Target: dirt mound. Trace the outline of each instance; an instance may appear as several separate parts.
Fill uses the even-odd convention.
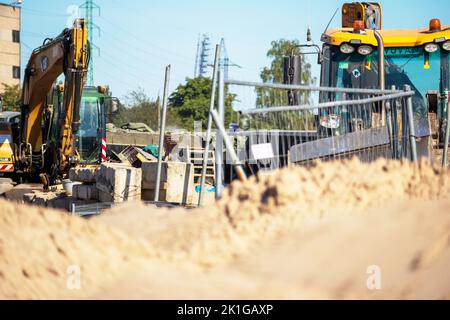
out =
[[[284,234],[253,250],[239,256],[225,264],[218,264],[207,270],[188,268],[177,268],[170,265],[147,264],[140,266],[111,286],[97,293],[95,298],[202,299],[450,299],[450,275],[448,271],[450,264],[450,200],[438,203],[413,200],[409,203],[388,204],[382,207],[371,209],[355,217],[325,218],[320,222],[285,230]]]
[[[362,215],[365,209],[395,201],[417,199],[426,200],[445,199],[450,197],[450,171],[432,167],[424,163],[419,166],[407,163],[379,161],[369,165],[362,164],[357,160],[332,163],[319,163],[310,169],[299,167],[283,169],[274,174],[264,174],[250,178],[246,183],[234,182],[225,191],[222,199],[214,206],[189,211],[181,210],[167,210],[151,214],[154,210],[144,207],[137,209],[127,204],[114,210],[109,214],[101,216],[95,220],[123,229],[128,234],[133,234],[144,238],[152,247],[160,249],[160,255],[172,260],[191,261],[206,267],[213,265],[249,251],[266,239],[281,234],[294,227],[316,222],[324,217],[336,217]]]
[[[159,209],[141,204],[126,204],[98,217],[88,220],[68,216],[60,212],[15,205],[2,201],[0,216],[0,298],[103,298],[279,298],[430,297],[448,297],[450,290],[445,272],[450,266],[450,222],[449,203],[444,200],[450,197],[450,172],[425,165],[380,161],[367,166],[353,160],[340,163],[318,163],[312,168],[286,168],[274,174],[262,174],[245,183],[235,182],[226,190],[222,199],[214,206],[194,210],[174,209]],[[378,265],[383,273],[383,290],[366,291],[366,268],[371,265]],[[68,290],[68,283],[72,278],[73,266],[80,267],[81,290]]]
[[[46,298],[75,298],[92,294],[102,285],[114,280],[118,275],[124,264],[128,262],[130,257],[146,255],[148,247],[107,226],[100,224],[95,224],[79,218],[71,217],[62,212],[15,204],[1,200],[0,227],[0,297],[9,299]],[[81,285],[84,291],[68,290],[68,281],[76,281],[78,269],[82,280]]]

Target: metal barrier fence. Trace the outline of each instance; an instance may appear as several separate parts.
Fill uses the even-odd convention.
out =
[[[309,165],[313,160],[347,159],[355,156],[366,162],[381,158],[399,159],[408,157],[412,162],[418,159],[416,128],[418,124],[413,114],[413,97],[416,93],[406,86],[401,90],[383,90],[317,87],[260,83],[229,80],[223,80],[219,72],[213,78],[214,83],[218,78],[218,112],[211,108],[210,116],[218,126],[216,152],[221,150],[223,140],[227,153],[224,158],[224,163],[218,163],[216,167],[216,181],[222,182],[223,174],[219,167],[226,168],[230,159],[232,165],[228,171],[237,164],[242,165],[252,173],[262,170],[271,170],[292,164]],[[224,97],[230,93],[234,95],[234,100],[240,103],[240,122],[242,130],[224,132]],[[320,103],[311,103],[314,93],[318,94]],[[205,151],[204,163],[208,159]],[[207,138],[211,129],[209,124]],[[220,196],[220,187],[216,196]],[[419,150],[428,148],[421,146]]]
[[[242,159],[256,170],[277,168],[293,163],[305,164],[317,159],[341,159],[357,156],[363,161],[372,161],[378,158],[393,158],[410,157],[412,161],[417,161],[417,153],[415,129],[412,105],[413,92],[407,87],[402,90],[381,90],[333,88],[268,84],[228,80],[218,91],[227,89],[231,92],[233,86],[253,91],[253,108],[245,108],[241,110],[246,129],[232,135],[237,136],[244,136],[246,140],[246,150],[242,153],[246,159]],[[319,92],[321,102],[316,104],[308,103],[313,92]],[[234,99],[248,103],[247,99],[238,93]],[[295,101],[298,105],[288,105],[288,101]],[[240,91],[232,90],[235,94]]]

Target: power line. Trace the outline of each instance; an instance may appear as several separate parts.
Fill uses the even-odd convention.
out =
[[[31,51],[31,53],[34,49],[30,46],[24,42],[22,41],[21,40],[21,44]]]
[[[108,20],[103,17],[100,17],[101,19],[102,20],[113,26],[117,29],[133,38],[139,42],[144,42],[150,46],[155,48],[166,53],[184,60],[185,62],[189,62],[190,64],[191,59],[183,55],[181,55],[175,52],[165,48],[161,47],[158,45],[154,44],[154,43],[142,38],[135,35],[135,33],[131,32],[119,25]]]
[[[102,59],[107,58],[105,59],[109,61],[109,63],[118,67],[120,64],[120,68],[123,68],[123,70],[126,70],[126,73],[131,73],[129,69],[134,69],[135,71],[142,72],[142,68],[140,68],[124,62],[115,61],[115,58],[111,55],[105,53],[102,58]],[[144,73],[147,75],[151,77],[156,79],[160,79],[161,77],[151,73]],[[133,74],[141,80],[147,80],[143,78],[142,79],[140,74],[136,73]]]
[[[110,38],[116,41],[109,41],[107,42],[110,46],[115,47],[114,50],[110,50],[106,52],[121,52],[119,53],[126,52],[126,57],[132,56],[136,60],[141,61],[144,65],[148,65],[151,60],[138,56],[134,51],[129,49],[134,47],[137,51],[149,54],[149,55],[156,56],[150,53],[143,49],[133,45],[133,44],[123,40],[103,30],[103,34],[105,34],[105,38]],[[176,72],[171,72],[174,74],[184,78],[186,76]],[[143,72],[142,71],[142,67],[139,67],[139,71]],[[110,55],[113,59],[117,59],[111,55]],[[122,58],[125,56],[123,55],[120,57]],[[102,51],[105,52],[105,50]]]
[[[186,64],[191,61],[191,58],[185,56],[173,51],[162,47],[151,42],[146,39],[141,38],[137,36],[132,32],[113,22],[107,19],[100,15],[100,7],[91,0],[87,0],[84,4],[79,7],[85,9],[88,7],[88,2],[92,2],[92,10],[99,9],[99,19],[111,25],[120,31],[128,35],[136,40],[140,43],[143,42],[159,50],[176,57],[180,60],[180,59],[184,61],[180,63]],[[39,13],[48,16],[56,16],[65,17],[70,16],[60,13],[40,10],[26,9],[29,11]],[[100,27],[93,22],[92,28],[96,29],[100,32]],[[86,17],[89,25],[89,21],[88,16],[86,11]],[[93,35],[93,31],[88,34]],[[162,58],[161,55],[157,57]],[[152,55],[156,56],[153,52]],[[120,40],[123,41],[123,39]]]
[[[101,68],[103,70],[99,70],[99,68],[97,69],[99,72],[97,73],[101,75],[103,74],[107,76],[109,78],[111,78],[115,80],[121,84],[123,86],[131,89],[132,88],[133,88],[130,84],[126,82],[122,79],[113,74],[110,73],[106,71]]]
[[[141,76],[143,74],[152,78],[156,80],[160,80],[163,78],[162,75],[158,75],[146,72],[142,74],[142,67],[135,66],[125,62],[120,62],[116,61],[114,57],[108,53],[101,56],[106,62],[108,64],[115,67],[118,70],[123,71],[122,74],[130,75],[137,80],[144,82],[149,82],[160,87],[161,83],[157,83],[148,79],[148,78]],[[133,73],[130,69],[134,69]]]
[[[21,33],[32,37],[36,37],[36,38],[38,37],[43,39],[50,38],[50,36],[45,34],[39,33],[23,30],[22,29]]]
[[[57,12],[43,11],[34,9],[24,8],[22,6],[21,11],[28,14],[39,14],[43,16],[51,16],[62,17],[66,17],[70,15],[68,14],[64,14]]]
[[[143,77],[141,73],[135,73],[138,72],[142,72],[142,68],[137,67],[123,62],[120,63],[114,60],[114,58],[108,54],[103,54],[102,58],[107,64],[112,66],[118,71],[122,74],[129,75],[140,82],[148,82],[154,85],[159,87],[162,83],[156,82],[147,78]],[[144,76],[146,75],[156,80],[163,80],[162,74],[161,76],[149,73],[144,73]],[[129,69],[134,69],[135,71],[134,73]]]

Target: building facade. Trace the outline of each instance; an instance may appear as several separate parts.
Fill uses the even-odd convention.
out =
[[[16,7],[4,4],[0,4],[0,95],[4,89],[4,84],[10,85],[16,85],[20,84],[21,71],[20,68],[21,63],[20,59],[21,55],[20,48],[20,32],[21,20],[20,7]]]

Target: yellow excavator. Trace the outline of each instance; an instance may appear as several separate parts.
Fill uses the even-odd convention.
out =
[[[89,62],[89,54],[90,50],[88,40],[87,27],[85,19],[76,19],[72,28],[67,28],[54,39],[46,39],[42,45],[33,51],[26,68],[22,90],[20,124],[15,129],[9,124],[2,124],[2,134],[10,148],[1,149],[11,154],[0,154],[0,160],[10,164],[8,168],[9,177],[17,182],[39,180],[43,183],[45,188],[53,184],[81,160],[76,147],[77,136],[80,129],[80,106],[85,78]],[[49,92],[53,92],[53,85],[60,75],[64,75],[64,95],[63,100],[59,107],[58,118],[51,121],[53,112],[51,108],[53,104],[49,102]],[[51,123],[57,127],[57,137],[47,144],[47,138]]]

